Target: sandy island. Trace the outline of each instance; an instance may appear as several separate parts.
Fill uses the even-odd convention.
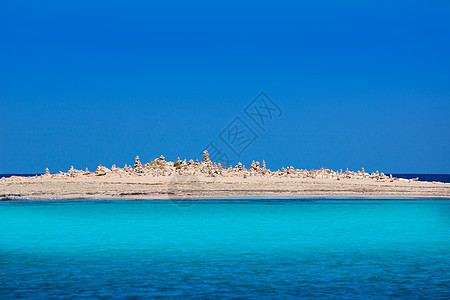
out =
[[[136,157],[134,168],[127,165],[123,168],[99,166],[95,172],[71,168],[67,173],[51,174],[47,169],[44,175],[33,177],[14,177],[0,179],[0,199],[7,200],[20,198],[27,199],[168,199],[191,198],[290,197],[306,198],[310,197],[343,198],[347,197],[370,198],[450,198],[450,183],[430,182],[423,182],[416,180],[399,179],[377,172],[370,174],[363,171],[335,171],[327,169],[313,170],[302,170],[291,167],[272,172],[262,163],[255,162],[247,169],[240,163],[234,167],[223,168],[220,164],[211,162],[205,150],[203,162],[186,161],[166,162],[163,156],[143,165]]]

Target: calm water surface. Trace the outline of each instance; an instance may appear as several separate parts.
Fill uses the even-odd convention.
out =
[[[18,201],[0,203],[0,298],[138,298],[159,297],[288,298],[292,297],[344,299],[367,298],[439,298],[450,299],[450,200],[203,200],[190,207],[179,207],[168,201],[69,201],[56,202]]]

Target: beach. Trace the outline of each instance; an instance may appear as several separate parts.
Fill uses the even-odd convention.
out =
[[[82,176],[73,178],[60,176],[50,177],[43,176],[31,177],[13,177],[0,180],[0,197],[5,199],[19,197],[26,199],[145,199],[208,198],[275,197],[321,197],[346,198],[350,197],[365,198],[450,198],[450,183],[426,182],[399,179],[391,181],[387,180],[381,181],[366,178],[360,179],[304,178],[274,177],[216,177],[183,175],[161,176],[135,176],[124,177],[114,176],[109,177],[101,176]]]
[[[95,172],[74,169],[73,165],[68,171],[51,174],[47,167],[44,174],[32,177],[14,176],[0,178],[0,197],[6,200],[18,198],[27,199],[169,199],[192,198],[232,198],[289,197],[376,198],[450,198],[450,183],[430,182],[421,182],[418,178],[410,179],[397,178],[377,171],[368,174],[363,167],[360,171],[322,169],[316,170],[297,169],[292,166],[273,171],[267,168],[265,162],[253,161],[248,169],[240,162],[234,167],[222,167],[221,164],[210,160],[208,151],[204,150],[203,161],[185,160],[178,158],[176,162],[166,161],[163,155],[143,165],[137,155],[135,159],[134,167],[125,164],[124,168],[119,168],[114,165],[110,168],[99,165]]]

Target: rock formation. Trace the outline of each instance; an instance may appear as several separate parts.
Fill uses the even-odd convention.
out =
[[[52,177],[57,177],[100,176],[105,176],[109,177],[120,176],[133,176],[137,175],[146,176],[163,176],[186,175],[216,177],[214,176],[236,177],[246,178],[255,176],[278,177],[301,178],[324,179],[342,180],[343,179],[367,179],[381,181],[390,181],[399,180],[391,175],[388,176],[383,173],[375,172],[371,174],[366,173],[364,168],[357,172],[349,171],[347,167],[345,172],[322,168],[319,170],[305,170],[297,169],[292,166],[275,171],[268,170],[264,159],[261,164],[257,161],[252,161],[248,171],[240,161],[235,167],[223,167],[220,163],[212,162],[210,158],[207,149],[203,153],[203,162],[191,159],[188,162],[186,159],[182,160],[178,157],[175,162],[166,162],[163,155],[143,165],[137,155],[134,164],[134,169],[130,166],[126,164],[123,168],[119,168],[114,165],[109,169],[99,164],[94,174],[87,170],[85,171],[77,170],[72,166],[68,172],[52,175]],[[49,176],[50,173],[47,167],[44,176]]]

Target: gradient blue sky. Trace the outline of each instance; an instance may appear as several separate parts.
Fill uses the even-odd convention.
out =
[[[265,91],[284,111],[283,115],[269,124],[265,132],[253,127],[259,138],[238,159],[248,166],[252,159],[266,160],[268,167],[275,169],[290,165],[300,168],[345,168],[387,172],[450,173],[450,1],[444,1],[255,1],[195,2],[161,1],[149,3],[141,1],[1,1],[0,9],[0,173],[25,173],[42,172],[48,166],[52,172],[65,171],[72,166],[94,170],[100,162],[105,166],[131,164],[138,153],[144,162],[163,154],[169,159],[194,157],[213,139],[224,149],[217,136],[237,115],[253,126],[242,111],[260,91]]]

